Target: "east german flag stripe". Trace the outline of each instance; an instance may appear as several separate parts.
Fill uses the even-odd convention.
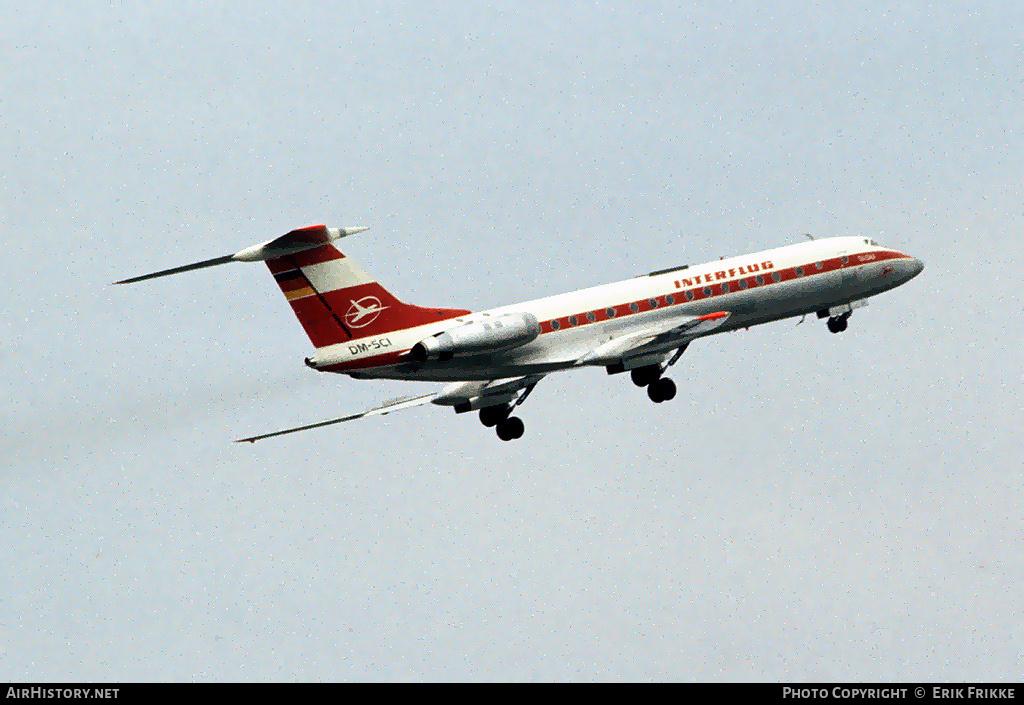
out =
[[[287,300],[289,301],[314,295],[316,293],[300,270],[294,269],[288,271],[280,272],[273,275],[285,295]]]

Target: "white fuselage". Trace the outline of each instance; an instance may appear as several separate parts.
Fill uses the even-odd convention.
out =
[[[718,333],[823,310],[861,300],[899,286],[921,271],[921,261],[858,236],[815,240],[643,276],[632,279],[474,313],[459,318],[350,341],[318,349],[310,364],[318,369],[346,373],[354,377],[452,381],[489,379],[544,373],[579,366],[581,358],[601,344],[643,328],[721,311],[731,314],[726,323],[711,332]],[[530,343],[510,350],[440,361],[412,362],[408,351],[423,339],[462,324],[484,320],[508,313],[530,313],[541,322],[541,333]],[[678,343],[665,343],[665,349],[646,348],[643,354],[656,354],[678,347]],[[584,364],[609,364],[606,359]]]

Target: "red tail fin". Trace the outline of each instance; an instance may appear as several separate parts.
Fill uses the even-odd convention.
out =
[[[291,255],[266,260],[267,264],[314,346],[318,348],[350,340],[414,327],[461,316],[471,312],[460,309],[426,308],[402,303],[330,243]]]

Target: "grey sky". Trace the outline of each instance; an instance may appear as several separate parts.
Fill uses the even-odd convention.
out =
[[[896,8],[829,4],[544,4],[428,5],[176,3],[7,6],[0,28],[0,254],[5,259],[0,454],[0,677],[19,680],[537,680],[1020,679],[1022,627],[1021,306],[1013,284],[1022,255],[1022,10],[1013,3],[908,3]],[[242,447],[231,438],[358,410],[422,386],[319,376],[301,366],[309,343],[262,265],[239,265],[112,289],[112,280],[235,251],[304,224],[373,225],[344,248],[399,296],[417,303],[481,308],[610,281],[658,268],[797,241],[802,233],[871,236],[926,261],[923,275],[854,315],[848,333],[830,336],[819,321],[788,321],[695,343],[674,370],[680,397],[657,408],[624,379],[586,370],[547,378],[523,408],[525,440],[505,445],[472,418],[428,408]]]

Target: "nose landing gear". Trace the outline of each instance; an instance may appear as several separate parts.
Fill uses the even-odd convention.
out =
[[[845,313],[835,317],[830,317],[827,322],[828,330],[832,333],[837,333],[845,331],[848,326],[848,319],[850,315],[849,313]]]
[[[848,326],[848,320],[854,310],[864,307],[869,303],[865,300],[858,300],[820,310],[816,313],[819,319],[828,318],[827,323],[828,330],[832,333],[839,333],[845,331]]]

